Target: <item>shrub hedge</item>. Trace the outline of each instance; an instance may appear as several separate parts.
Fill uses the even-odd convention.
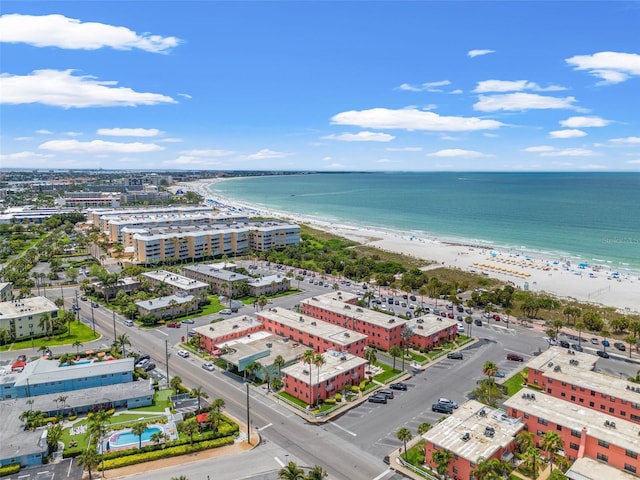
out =
[[[19,463],[14,463],[1,467],[0,468],[0,477],[14,474],[19,472],[21,467]]]

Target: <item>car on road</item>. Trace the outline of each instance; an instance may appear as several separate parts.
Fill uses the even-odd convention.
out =
[[[96,302],[92,302],[91,304],[92,308],[99,308],[99,304]]]
[[[549,345],[553,346],[557,346],[559,343],[556,339],[552,338],[548,338],[546,339],[549,344]]]
[[[605,339],[606,340],[602,340],[602,342],[601,342],[604,347],[609,347],[610,345],[609,341]]]
[[[594,337],[590,339],[590,342],[594,345],[598,345],[599,343],[599,339],[595,337]]]
[[[85,301],[87,301],[87,297],[86,296],[82,296],[81,295],[80,300]]]
[[[401,390],[406,391],[408,388],[407,384],[400,382],[396,383],[390,384],[389,388],[393,390]]]
[[[453,319],[455,318],[453,313],[448,313],[447,316],[449,319]]]
[[[606,351],[602,350],[598,350],[596,353],[599,357],[604,358],[610,358],[610,356]]]
[[[622,351],[626,351],[626,348],[624,344],[620,342],[616,342],[615,344],[614,342],[614,347],[619,350]]]
[[[437,403],[436,404],[432,404],[432,411],[442,413],[449,414],[453,413],[453,409],[451,406],[443,404]]]
[[[123,321],[123,324],[128,327],[133,327],[134,325],[134,324],[133,320],[128,319]]]
[[[190,354],[189,353],[188,351],[184,350],[179,350],[178,353],[179,356],[183,358],[188,358]]]
[[[186,319],[182,321],[182,323],[187,324],[193,324],[196,322],[192,319]]]
[[[388,399],[392,399],[394,398],[394,394],[392,390],[383,389],[376,392],[376,395],[383,395],[387,397]]]
[[[452,352],[447,354],[447,358],[450,359],[457,359],[461,360],[463,359],[463,355],[462,352]]]
[[[466,310],[465,308],[465,313],[469,314],[470,316],[473,312],[473,310],[469,308],[467,308]]]
[[[493,314],[492,317],[495,321],[501,321],[501,319],[500,315],[496,314]]]
[[[135,368],[139,368],[144,369],[145,366],[150,363],[150,359],[148,358],[143,358],[145,359],[141,359],[135,364]]]
[[[483,324],[482,320],[479,318],[478,318],[474,320],[474,324],[477,326],[482,326]]]
[[[509,360],[521,362],[525,361],[524,360],[523,356],[513,353],[508,353],[506,358]]]
[[[383,457],[383,462],[388,465],[390,465],[390,457],[387,455]]]
[[[213,363],[211,362],[206,362],[202,364],[202,368],[209,371],[214,371],[215,367]]]
[[[564,348],[570,348],[570,345],[568,341],[564,340],[560,340],[559,345]]]
[[[460,406],[456,402],[447,398],[439,398],[438,402],[436,403],[447,405],[454,409],[456,409]]]
[[[582,346],[577,344],[573,344],[572,343],[571,348],[576,351],[583,352],[583,350],[584,350]]]
[[[169,328],[180,328],[181,325],[180,322],[170,322],[165,325]]]
[[[198,333],[194,330],[193,329],[189,330],[187,335],[189,336],[187,337],[193,337]]]
[[[230,309],[224,309],[218,312],[218,313],[222,315],[230,315],[232,314],[232,310]]]
[[[505,372],[501,370],[497,370],[495,374],[495,377],[498,378],[504,378],[506,376],[506,372]]]
[[[146,373],[147,372],[154,370],[156,368],[156,364],[152,363],[149,363],[143,367],[143,369]]]
[[[368,398],[368,402],[373,403],[377,403],[386,404],[387,402],[387,397],[383,395],[380,396],[376,394],[377,395],[373,395]]]

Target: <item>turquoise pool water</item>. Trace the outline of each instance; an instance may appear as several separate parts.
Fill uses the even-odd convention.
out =
[[[111,447],[120,447],[133,444],[137,446],[140,440],[138,436],[132,433],[131,430],[121,430],[112,434],[109,438],[108,442]],[[142,434],[142,444],[145,445],[145,442],[149,442],[151,437],[155,433],[163,431],[158,427],[149,427]]]

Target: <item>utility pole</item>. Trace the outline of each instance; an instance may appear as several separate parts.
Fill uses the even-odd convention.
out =
[[[169,340],[165,339],[165,352],[166,370],[167,384],[168,386],[170,381],[169,372],[169,358],[168,345],[168,341]]]
[[[113,317],[113,328],[114,338],[114,342],[117,340],[116,325],[115,311],[112,311]]]
[[[95,323],[94,308],[92,303],[91,307],[92,323],[92,325],[94,337],[96,336]]]
[[[64,296],[63,285],[61,284],[60,283],[61,297],[64,303]]]
[[[250,399],[249,392],[249,382],[246,382],[246,396],[247,418],[247,440],[249,445],[251,445],[250,433],[250,410],[249,397]]]

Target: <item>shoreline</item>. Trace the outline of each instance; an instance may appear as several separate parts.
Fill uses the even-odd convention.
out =
[[[331,222],[307,216],[283,212],[237,200],[213,193],[210,187],[226,179],[209,179],[180,184],[180,188],[191,190],[224,206],[257,215],[286,219],[337,235],[368,246],[391,252],[400,253],[433,262],[426,270],[440,266],[477,273],[511,283],[517,287],[539,293],[547,293],[560,298],[614,307],[624,313],[640,313],[640,273],[601,265],[584,266],[537,252],[466,242],[447,241],[424,234],[413,234],[378,228]]]

